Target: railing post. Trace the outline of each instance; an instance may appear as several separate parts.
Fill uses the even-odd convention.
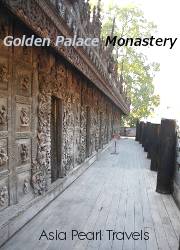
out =
[[[136,136],[135,140],[138,141],[139,141],[139,129],[140,127],[139,120],[137,120],[136,125]]]
[[[160,193],[168,194],[172,193],[173,183],[173,177],[175,166],[175,159],[176,139],[176,124],[175,120],[167,119],[162,119],[161,121],[160,136],[160,165],[158,170],[157,179],[157,184],[156,191]]]
[[[149,150],[151,158],[151,162],[150,169],[154,171],[157,171],[159,167],[159,144],[160,128],[160,124],[151,124],[151,134],[150,145]]]
[[[147,130],[147,123],[144,123],[143,129],[142,132],[142,147],[146,146],[145,145],[146,138]]]
[[[151,159],[151,151],[150,146],[151,148],[152,134],[152,123],[149,122],[148,124],[148,128],[147,131],[148,129],[147,134],[146,147],[147,157],[149,159]]]
[[[149,149],[151,137],[151,123],[149,122],[147,122],[146,128],[145,139],[144,146],[144,150],[146,153],[147,151],[149,155]]]
[[[140,126],[139,135],[139,143],[142,144],[142,139],[144,128],[145,123],[144,122],[140,122]]]

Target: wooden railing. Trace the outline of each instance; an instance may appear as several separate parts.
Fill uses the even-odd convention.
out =
[[[157,182],[156,191],[160,193],[167,194],[173,194],[174,197],[179,207],[180,207],[180,138],[179,133],[177,130],[176,121],[169,119],[162,119],[160,124],[153,124],[149,122],[145,123],[146,122],[137,122],[136,129],[136,141],[140,142],[144,148],[144,151],[147,152],[147,156],[151,161],[150,169],[157,172]]]

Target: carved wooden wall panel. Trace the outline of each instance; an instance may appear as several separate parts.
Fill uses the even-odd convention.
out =
[[[80,136],[79,141],[80,141],[79,145],[79,149],[78,162],[79,164],[83,162],[85,160],[86,156],[86,110],[85,106],[81,106],[80,111]]]
[[[31,130],[31,105],[25,103],[24,105],[24,103],[20,103],[16,102],[16,132],[30,132]]]
[[[64,141],[64,162],[63,160],[65,171],[66,173],[72,169],[73,167],[74,157],[73,150],[74,132],[74,123],[73,104],[73,96],[70,92],[66,94],[66,97],[64,101],[64,118],[63,122],[64,136],[63,135]]]
[[[8,90],[8,81],[9,77],[8,64],[8,59],[3,57],[1,57],[0,66],[0,84],[1,90]]]
[[[5,178],[0,179],[0,211],[4,209],[5,208],[7,208],[9,204],[9,197],[8,182],[8,177],[3,177]]]
[[[38,111],[37,113],[38,119],[38,125],[37,132],[38,130],[37,139],[37,153],[36,158],[33,159],[31,173],[31,180],[33,189],[35,194],[42,194],[47,190],[51,180],[50,165],[51,164],[50,159],[50,127],[51,99],[51,89],[50,87],[52,83],[49,78],[49,74],[45,73],[46,72],[43,72],[39,73],[39,84],[38,107],[37,106]]]
[[[20,47],[12,48],[8,49],[1,45],[0,64],[0,192],[1,200],[5,199],[5,201],[0,203],[0,209],[2,209],[8,205],[15,204],[25,199],[27,201],[33,198],[32,193],[32,189],[30,184],[31,176],[31,171],[32,155],[35,155],[36,146],[31,147],[36,143],[36,124],[37,119],[36,104],[37,83],[35,79],[37,73],[33,67],[32,62],[32,49],[24,49]],[[9,25],[9,21],[2,22],[3,15],[0,22],[8,24],[8,27],[0,26],[4,33],[14,34],[15,36],[20,34],[19,30],[16,29],[16,24],[13,29],[11,29],[12,21]]]
[[[80,117],[81,99],[81,84],[80,79],[74,71],[73,74],[73,86],[71,92],[72,90],[73,98],[73,105],[74,123],[74,138],[73,145],[74,153],[73,151],[74,157],[74,166],[75,168],[78,164],[79,166],[79,156],[80,138]]]
[[[14,192],[14,202],[27,201],[32,199],[33,195],[32,188],[30,188],[32,156],[34,153],[35,148],[31,146],[37,141],[33,140],[35,133],[35,127],[34,123],[36,122],[35,115],[35,106],[34,99],[36,98],[35,93],[38,89],[34,89],[35,81],[35,74],[34,69],[32,63],[32,48],[26,49],[22,47],[15,47],[13,55],[13,73],[12,96],[12,108],[13,112],[12,119],[12,150],[13,158],[15,158],[14,163],[13,169],[14,169],[13,175],[13,179],[16,184],[16,192],[13,186]],[[14,29],[15,36],[22,35],[23,29],[20,33],[17,25]]]
[[[18,172],[17,179],[17,192],[18,202],[29,202],[27,201],[33,198],[32,189],[30,184],[31,180],[31,171],[29,170],[27,171],[23,171],[19,173]]]
[[[17,95],[28,97],[30,97],[32,94],[32,77],[31,72],[30,72],[27,70],[21,69],[21,70],[17,75],[17,80],[16,78],[17,84],[17,85],[16,91]]]
[[[51,113],[51,104],[52,96],[60,98],[62,102],[62,135],[60,139],[62,143],[61,167],[63,171],[62,176],[68,175],[71,170],[80,164],[84,162],[87,156],[87,120],[89,120],[89,148],[88,157],[92,155],[110,141],[113,133],[119,131],[119,123],[120,113],[119,109],[115,107],[109,99],[88,80],[63,59],[49,51],[44,49],[17,47],[9,49],[1,46],[0,63],[0,210],[19,202],[27,202],[35,197],[46,192],[51,184],[51,126],[52,122]],[[1,16],[0,19],[1,24],[0,28],[3,34],[12,34],[19,36],[26,32],[19,24],[13,24],[13,31],[11,27],[12,22]]]
[[[8,127],[8,112],[7,114],[8,108],[8,99],[3,97],[0,97],[0,132],[3,131],[7,131]]]
[[[11,194],[10,187],[10,179],[9,175],[12,164],[12,159],[10,154],[11,148],[11,116],[10,118],[11,110],[11,97],[10,93],[11,85],[11,78],[12,78],[11,74],[12,68],[11,63],[12,49],[6,48],[2,45],[2,39],[7,35],[11,33],[12,28],[10,24],[10,19],[4,15],[0,15],[0,73],[0,210],[2,210],[8,206],[11,202],[10,198]]]
[[[7,138],[2,139],[1,137],[0,144],[0,165],[1,171],[4,170],[6,170],[8,167],[8,145]]]
[[[20,140],[16,140],[16,153],[17,159],[16,157],[17,163],[18,168],[19,166],[28,165],[26,164],[30,165],[31,163],[31,140],[29,139],[18,139]]]

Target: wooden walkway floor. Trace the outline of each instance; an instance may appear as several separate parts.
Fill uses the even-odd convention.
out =
[[[149,170],[150,161],[146,159],[146,155],[140,145],[132,139],[121,139],[118,143],[118,155],[110,154],[113,150],[111,146],[105,151],[100,159],[96,162],[78,179],[55,200],[25,226],[1,248],[3,249],[14,250],[39,250],[43,249],[54,250],[99,250],[122,250],[130,249],[141,250],[153,250],[160,249],[165,250],[169,249],[178,250],[178,241],[180,230],[180,212],[174,202],[170,195],[161,195],[155,192],[156,180],[156,173]],[[114,230],[115,232],[125,232],[129,235],[132,232],[149,232],[149,240],[139,240],[127,239],[123,240],[112,239],[111,234],[109,239],[107,230]],[[72,242],[71,237],[71,230],[76,230],[86,232],[94,232],[102,230],[103,235],[102,240],[78,240],[76,237]],[[58,230],[67,232],[67,240],[53,240],[39,239],[43,229],[47,232]],[[120,233],[117,235],[120,239],[124,235]]]

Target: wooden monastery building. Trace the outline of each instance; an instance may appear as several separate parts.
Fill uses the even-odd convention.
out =
[[[126,95],[126,86],[117,72],[117,60],[112,53],[112,48],[104,47],[104,43],[101,39],[98,47],[76,47],[54,46],[57,35],[68,37],[100,37],[101,28],[100,13],[100,2],[91,14],[88,1],[80,0],[73,1],[69,0],[0,0],[0,7],[0,233],[0,243],[2,244],[69,185],[88,167],[94,162],[96,158],[111,140],[114,133],[119,133],[120,121],[121,117],[128,114],[130,103]],[[38,37],[51,39],[50,47],[22,46],[5,46],[2,41],[6,36],[21,37],[25,35],[30,37],[33,33]]]

